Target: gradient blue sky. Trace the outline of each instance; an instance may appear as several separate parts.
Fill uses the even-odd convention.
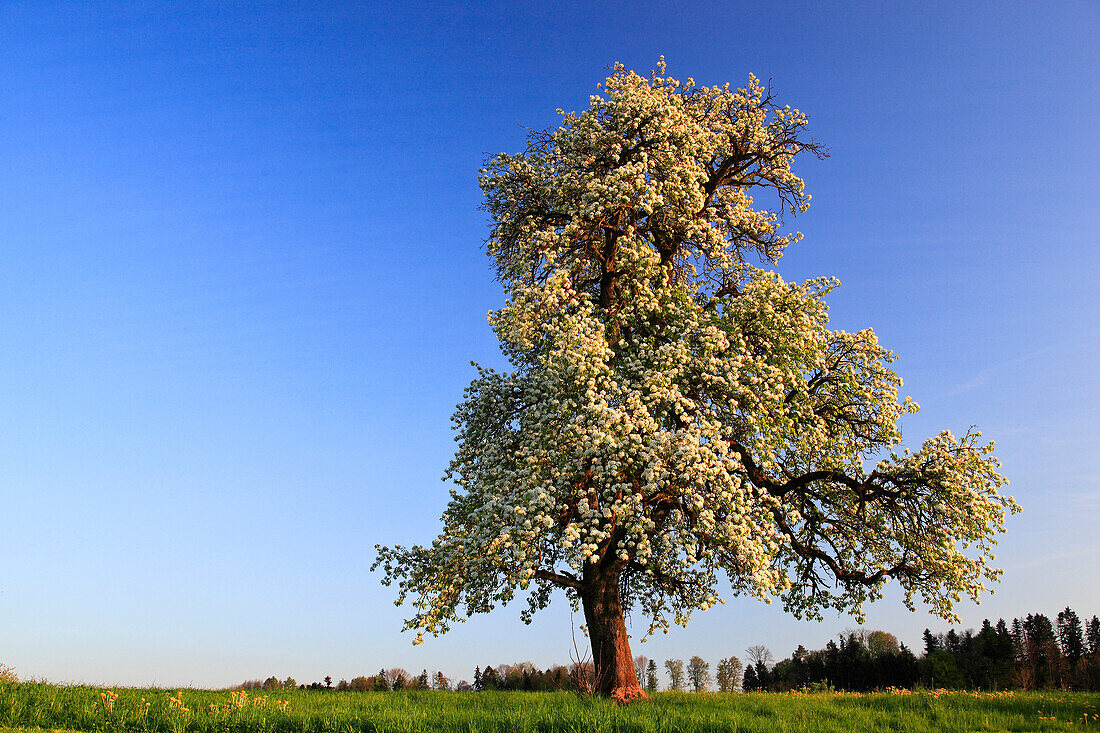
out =
[[[280,4],[7,2],[0,6],[0,536],[0,659],[26,677],[101,683],[219,686],[270,675],[340,679],[395,665],[470,679],[475,664],[567,662],[572,645],[565,599],[524,627],[516,605],[476,619],[414,649],[389,590],[368,570],[376,543],[427,542],[435,535],[449,488],[439,480],[453,449],[449,418],[477,362],[502,365],[484,314],[504,300],[481,246],[488,230],[475,175],[486,154],[522,149],[527,131],[555,124],[554,108],[580,109],[615,60],[645,72],[665,53],[672,75],[740,86],[751,72],[773,82],[778,100],[809,112],[812,133],[832,154],[800,168],[815,203],[796,223],[806,236],[780,264],[787,279],[833,274],[845,284],[830,300],[838,328],[874,327],[923,411],[903,424],[910,445],[946,427],[960,433],[975,423],[995,442],[1024,514],[1012,519],[998,549],[1005,581],[981,607],[962,603],[963,626],[1071,605],[1082,615],[1100,614],[1100,362],[1099,145],[1100,7],[1095,3],[511,3]],[[780,658],[800,643],[815,649],[855,622],[833,614],[821,623],[795,622],[777,606],[737,598],[634,650],[656,659],[725,656],[763,642]],[[909,613],[892,593],[870,609],[869,622],[918,647],[921,629],[947,625],[924,612]]]

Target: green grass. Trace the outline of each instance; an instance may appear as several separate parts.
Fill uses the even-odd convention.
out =
[[[0,731],[144,731],[221,733],[354,731],[405,732],[420,731],[461,732],[480,731],[638,733],[737,731],[767,733],[801,732],[894,731],[939,733],[945,731],[1100,731],[1100,693],[958,693],[920,692],[909,694],[705,694],[659,693],[654,699],[619,708],[602,699],[583,698],[569,693],[363,693],[291,692],[249,696],[243,705],[233,705],[230,692],[115,689],[25,683],[0,685]],[[186,710],[169,701],[179,699]],[[119,697],[108,705],[109,694]]]

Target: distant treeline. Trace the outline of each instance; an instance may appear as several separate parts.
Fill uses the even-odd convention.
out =
[[[483,672],[480,667],[475,668],[472,683],[464,679],[455,683],[441,672],[430,674],[425,670],[415,676],[402,668],[383,669],[374,675],[356,677],[349,681],[342,679],[334,684],[332,678],[327,676],[322,682],[300,684],[292,677],[281,680],[273,676],[265,680],[251,680],[239,685],[241,689],[283,690],[287,689],[349,691],[378,691],[425,690],[448,691],[521,690],[536,691],[577,690],[579,681],[591,673],[591,665],[575,664],[568,667],[556,665],[541,671],[528,661],[515,664],[502,664],[497,667],[487,666]]]
[[[743,689],[780,691],[808,687],[830,687],[841,690],[866,691],[890,687],[909,688],[914,687],[993,690],[1000,689],[1063,689],[1100,691],[1100,619],[1095,615],[1084,625],[1074,611],[1067,607],[1052,621],[1041,612],[1010,622],[985,620],[978,632],[968,629],[960,633],[953,629],[939,635],[926,628],[923,636],[924,650],[919,658],[887,632],[853,632],[827,644],[824,650],[807,651],[801,646],[789,657],[770,667],[757,664],[746,670]]]
[[[1100,692],[1100,619],[1095,615],[1085,624],[1068,606],[1052,621],[1041,612],[1007,622],[984,620],[980,629],[940,633],[924,630],[924,648],[919,657],[889,632],[858,629],[841,634],[837,641],[829,641],[823,649],[809,651],[800,644],[791,656],[774,664],[770,651],[764,646],[749,647],[745,665],[736,655],[717,661],[713,678],[710,663],[695,655],[685,666],[682,659],[665,660],[666,690],[785,691],[800,689],[828,689],[862,691],[915,687],[984,690],[1009,689],[1066,689]],[[383,669],[373,676],[361,676],[333,684],[332,677],[306,685],[289,678],[248,681],[240,686],[245,689],[297,689],[347,691],[444,690],[469,691],[498,690],[532,691],[589,690],[592,668],[590,664],[555,665],[541,671],[529,662],[475,668],[472,682],[463,679],[456,684],[441,672],[412,675],[402,668]],[[635,667],[640,682],[649,693],[660,690],[657,661],[636,656]]]

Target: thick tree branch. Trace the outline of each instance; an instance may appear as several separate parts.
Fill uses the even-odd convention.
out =
[[[567,572],[555,572],[548,570],[539,570],[534,573],[534,578],[540,580],[548,581],[560,586],[580,590],[583,586],[582,582]]]
[[[730,441],[731,448],[736,451],[751,483],[775,498],[783,499],[797,493],[805,499],[813,493],[807,491],[812,484],[822,482],[843,486],[852,491],[857,500],[860,514],[864,512],[867,503],[887,498],[898,499],[906,488],[927,482],[894,476],[875,471],[861,481],[839,471],[829,470],[810,471],[794,477],[783,483],[771,480],[752,458],[747,448],[735,441]],[[885,576],[898,577],[913,573],[904,558],[893,566],[870,573],[845,566],[838,558],[842,554],[832,538],[822,530],[825,525],[836,527],[841,532],[853,533],[839,515],[832,518],[810,517],[807,521],[805,540],[799,538],[799,532],[787,522],[782,506],[770,506],[770,511],[781,532],[787,536],[792,552],[811,562],[804,571],[808,574],[812,572],[812,564],[815,560],[826,566],[838,582],[873,586]],[[815,539],[826,544],[833,554],[814,544]]]

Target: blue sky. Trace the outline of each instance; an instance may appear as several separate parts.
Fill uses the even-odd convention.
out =
[[[475,664],[567,662],[572,645],[564,598],[525,628],[517,606],[498,610],[414,649],[392,597],[369,570],[374,545],[430,541],[449,489],[440,479],[453,449],[449,418],[477,362],[502,365],[484,314],[504,301],[481,246],[488,232],[475,173],[487,154],[521,151],[527,131],[555,124],[555,108],[580,109],[616,60],[644,73],[664,53],[671,75],[742,85],[750,72],[772,81],[778,100],[808,112],[812,134],[832,155],[801,167],[814,206],[795,223],[806,236],[779,265],[788,280],[830,274],[845,283],[829,300],[837,328],[875,328],[922,412],[902,424],[910,445],[946,427],[960,434],[974,423],[993,439],[1024,513],[1012,519],[998,549],[1004,582],[980,607],[962,604],[963,626],[1071,606],[1082,615],[1100,614],[1100,301],[1098,297],[1100,10],[1095,3],[443,3],[314,4],[14,2],[0,8],[0,401],[0,659],[24,676],[101,683],[219,686],[268,675],[340,679],[395,665],[470,679]],[[782,658],[799,643],[815,649],[855,622],[834,614],[821,623],[795,622],[776,606],[737,599],[633,650],[657,659],[726,656],[763,642]],[[917,647],[922,628],[947,625],[890,594],[870,609],[868,622]]]

